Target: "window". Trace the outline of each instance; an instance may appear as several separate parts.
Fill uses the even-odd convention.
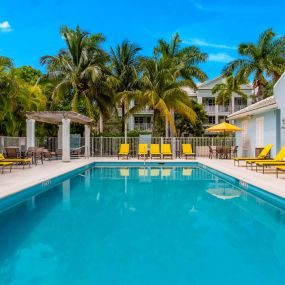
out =
[[[209,124],[215,124],[215,116],[209,116],[208,119]]]
[[[215,104],[215,99],[213,98],[209,98],[208,101],[208,105],[210,106],[214,106]]]
[[[144,123],[144,117],[134,117],[135,124],[140,124]]]
[[[264,145],[264,117],[261,117],[256,119],[256,147],[263,147]]]

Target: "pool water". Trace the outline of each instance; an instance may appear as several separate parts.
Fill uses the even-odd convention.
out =
[[[71,285],[116,284],[192,284],[254,284],[265,285],[285,284],[285,215],[283,210],[270,204],[215,175],[206,169],[186,167],[155,167],[149,168],[127,167],[95,167],[65,181],[61,184],[4,212],[0,216],[0,284],[11,285],[28,285],[67,284]]]

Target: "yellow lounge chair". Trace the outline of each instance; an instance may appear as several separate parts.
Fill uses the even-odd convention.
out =
[[[171,158],[172,158],[173,154],[171,150],[171,145],[169,144],[162,144],[162,149],[161,154],[162,152],[162,157],[164,160],[165,156],[167,156]]]
[[[285,160],[284,162],[285,154],[285,146],[284,146],[275,157],[274,159],[261,160],[245,161],[248,163],[246,164],[251,164],[251,167],[254,163],[256,166],[256,171],[258,171],[258,166],[262,166],[263,170],[263,174],[264,173],[265,167],[270,166],[280,166],[285,165]]]
[[[11,162],[6,162],[0,161],[0,166],[2,169],[2,175],[4,172],[4,168],[10,166],[10,171],[11,173],[13,163]]]
[[[148,144],[139,144],[138,153],[138,159],[140,159],[140,157],[146,158],[148,155]]]
[[[258,160],[262,160],[262,159],[264,160],[268,155],[273,146],[273,144],[270,144],[266,145],[257,157],[237,157],[233,159],[234,161],[234,166],[236,162],[238,162],[238,166],[239,166],[239,162],[241,161]]]
[[[5,158],[3,154],[1,152],[0,155],[0,162],[5,162],[17,164],[19,163],[19,164],[23,165],[23,169],[25,165],[27,165],[31,166],[32,160],[32,158],[27,158],[23,159],[19,158]]]
[[[187,160],[187,158],[188,156],[193,157],[195,160],[196,156],[196,153],[193,152],[192,145],[190,144],[182,144],[182,155],[184,155]]]
[[[276,166],[276,173],[277,179],[279,175],[279,171],[284,172],[285,172],[285,166]]]
[[[150,155],[152,160],[153,156],[159,156],[160,159],[161,157],[161,156],[159,144],[151,144],[150,147]]]
[[[120,146],[120,150],[118,154],[118,160],[121,156],[125,156],[128,160],[129,154],[129,144],[121,144]]]

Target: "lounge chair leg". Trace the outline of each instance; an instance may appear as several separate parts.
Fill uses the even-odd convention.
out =
[[[265,170],[264,168],[265,168],[263,164],[263,175]]]
[[[278,179],[278,168],[276,168],[276,176]]]

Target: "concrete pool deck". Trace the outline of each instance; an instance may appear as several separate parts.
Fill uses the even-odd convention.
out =
[[[137,159],[121,160],[118,161],[115,157],[108,158],[94,157],[96,158],[84,159],[76,159],[68,163],[64,163],[60,161],[45,161],[43,165],[39,165],[24,169],[24,170],[20,167],[12,170],[10,174],[7,169],[4,174],[0,176],[0,198],[7,196],[33,186],[37,184],[53,178],[94,162],[137,162]],[[207,166],[234,177],[247,183],[263,189],[280,197],[285,198],[285,174],[280,173],[280,178],[277,179],[274,172],[267,174],[257,173],[254,171],[249,170],[244,167],[238,167],[233,165],[233,161],[229,160],[222,160],[202,158],[197,158],[195,161],[199,162]],[[172,160],[165,160],[166,162],[170,161],[175,162],[190,162],[194,160],[177,159]],[[151,160],[159,163],[162,160]]]

